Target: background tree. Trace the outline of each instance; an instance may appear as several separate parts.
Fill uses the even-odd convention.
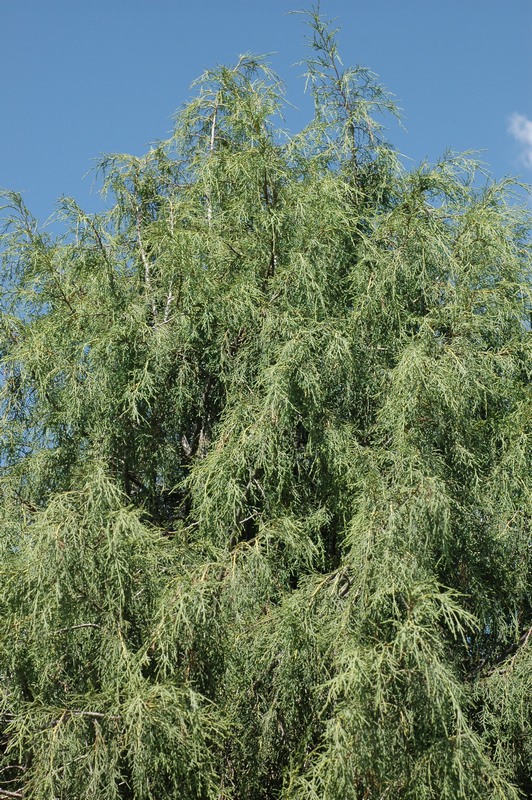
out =
[[[0,796],[31,798],[214,798],[220,800],[434,798],[442,800],[531,797],[531,434],[530,265],[528,216],[511,201],[512,183],[483,181],[470,159],[450,155],[405,173],[377,121],[395,106],[368,70],[343,68],[333,33],[317,12],[310,12],[308,82],[315,99],[315,119],[293,137],[278,129],[283,87],[261,58],[250,56],[202,75],[195,100],[177,114],[174,135],[140,159],[120,154],[102,161],[103,191],[111,200],[108,212],[89,217],[69,198],[59,206],[65,233],[54,238],[38,227],[18,195],[6,193],[1,324],[2,368],[0,626]]]

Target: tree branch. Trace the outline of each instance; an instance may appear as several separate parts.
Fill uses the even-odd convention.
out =
[[[82,623],[70,627],[66,627],[57,629],[56,633],[63,633],[80,629],[88,628],[101,629],[101,625],[94,623]]]
[[[213,115],[212,119],[210,136],[209,153],[209,157],[211,157],[214,151],[215,143],[216,126],[217,122],[218,106],[218,100],[215,101]],[[208,208],[207,206],[207,219],[209,227],[211,226],[212,218],[212,206],[210,190],[207,197]]]
[[[136,220],[137,240],[142,261],[144,268],[145,289],[147,297],[149,298],[151,294],[151,266],[144,245],[142,238],[141,227],[142,220],[141,215],[141,209],[137,208]],[[156,307],[155,300],[152,296],[151,301],[153,318],[155,319],[156,315]]]

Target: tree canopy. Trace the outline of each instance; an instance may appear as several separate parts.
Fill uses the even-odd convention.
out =
[[[195,98],[177,113],[173,135],[140,158],[113,154],[100,162],[107,211],[88,215],[69,197],[60,201],[61,234],[39,226],[16,193],[4,193],[0,408],[0,798],[107,800],[458,800],[531,798],[532,618],[531,581],[532,455],[530,218],[515,200],[512,181],[493,182],[466,156],[447,154],[436,164],[406,170],[384,135],[383,121],[396,107],[370,70],[342,66],[334,32],[316,10],[310,12],[307,81],[316,106],[313,120],[295,135],[282,130],[283,85],[262,58],[244,54],[235,66],[211,69],[197,81]]]

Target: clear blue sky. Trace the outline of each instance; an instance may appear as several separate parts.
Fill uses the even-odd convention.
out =
[[[296,0],[61,0],[0,0],[0,57],[2,85],[0,112],[0,187],[25,191],[26,202],[42,222],[53,210],[56,199],[63,194],[74,196],[88,211],[99,208],[90,177],[82,179],[100,153],[117,152],[143,153],[152,141],[168,135],[172,114],[190,95],[189,85],[202,70],[218,63],[232,63],[242,51],[272,52],[271,65],[287,83],[289,100],[302,110],[289,112],[287,122],[295,130],[308,119],[309,101],[303,95],[302,68],[291,66],[303,57],[305,32],[302,17],[286,13],[305,6]],[[532,0],[322,0],[322,13],[338,18],[340,51],[345,64],[362,64],[377,72],[385,86],[395,94],[404,114],[405,133],[391,120],[389,138],[401,152],[415,160],[436,159],[446,150],[480,150],[495,178],[512,173],[532,181]]]

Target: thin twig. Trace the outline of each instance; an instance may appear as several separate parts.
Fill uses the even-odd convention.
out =
[[[116,715],[106,714],[106,713],[80,709],[64,709],[60,717],[52,720],[46,725],[44,729],[49,728],[54,728],[64,721],[74,717],[85,717],[91,719],[104,719],[116,721],[120,719],[120,717]]]
[[[98,624],[94,623],[83,623],[68,627],[61,628],[56,631],[58,633],[63,633],[75,630],[86,628],[92,628],[99,629],[102,627]]]
[[[89,216],[84,216],[96,239],[97,244],[103,257],[108,269],[109,286],[114,295],[116,291],[113,266],[109,257],[108,249],[106,247],[103,241],[100,233],[93,219]]]
[[[18,491],[15,490],[14,495],[17,500],[23,505],[32,513],[38,513],[38,509],[30,502],[21,496]]]

